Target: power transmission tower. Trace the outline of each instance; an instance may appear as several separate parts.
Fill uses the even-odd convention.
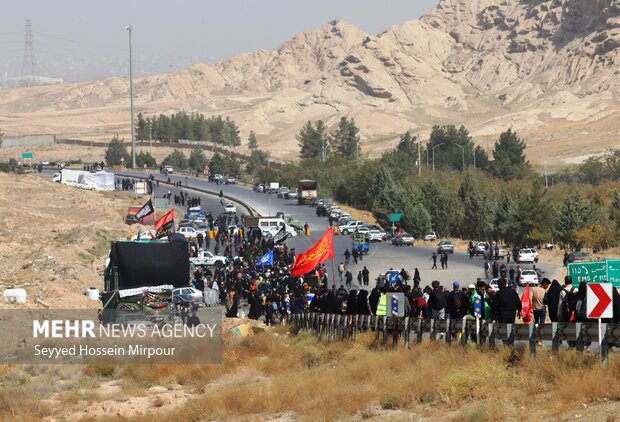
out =
[[[25,33],[24,37],[25,41],[25,45],[23,63],[20,85],[23,86],[30,86],[34,84],[36,80],[36,61],[33,48],[33,38],[31,20],[27,19],[25,26]]]

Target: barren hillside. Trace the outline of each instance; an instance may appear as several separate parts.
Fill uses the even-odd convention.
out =
[[[576,160],[620,144],[618,94],[620,90],[620,0],[502,0],[442,0],[429,15],[391,27],[379,35],[370,35],[343,21],[333,21],[316,30],[299,34],[275,50],[251,52],[210,65],[196,64],[176,73],[137,79],[136,90],[138,110],[148,114],[180,111],[229,115],[239,121],[244,137],[250,129],[257,132],[261,146],[281,158],[294,158],[297,153],[296,133],[306,120],[322,118],[331,126],[343,115],[354,117],[363,131],[363,153],[374,155],[392,144],[394,135],[410,129],[425,137],[434,124],[465,124],[481,145],[512,125],[529,141],[530,160],[537,161],[542,143],[547,142],[547,152],[556,162]],[[91,82],[0,91],[0,127],[7,133],[49,132],[81,137],[105,137],[115,132],[128,133],[128,80],[113,78]]]

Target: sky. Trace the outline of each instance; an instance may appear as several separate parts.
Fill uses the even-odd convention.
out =
[[[0,72],[15,73],[17,66],[21,72],[24,53],[24,28],[26,19],[31,19],[34,37],[34,51],[40,74],[69,72],[84,66],[109,66],[110,70],[126,61],[128,41],[126,26],[131,24],[133,28],[133,48],[137,73],[152,73],[151,66],[169,67],[172,71],[191,62],[210,62],[257,49],[273,49],[297,33],[319,27],[334,19],[344,20],[371,34],[377,34],[392,25],[415,19],[433,8],[439,0],[218,0],[165,0],[21,0],[7,1],[0,11],[0,59],[5,61],[5,69],[0,68]]]

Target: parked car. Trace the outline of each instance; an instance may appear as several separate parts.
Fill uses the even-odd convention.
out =
[[[173,166],[167,165],[163,167],[162,172],[162,173],[173,174],[174,172]]]
[[[485,255],[485,251],[488,249],[490,249],[490,244],[487,242],[478,242],[475,246],[475,255]]]
[[[454,244],[450,241],[445,240],[441,240],[438,245],[437,249],[437,253],[441,253],[443,252],[450,253],[454,253]]]
[[[183,219],[179,221],[178,225],[179,229],[181,227],[188,227],[192,226],[192,221],[191,221],[188,219]]]
[[[350,221],[352,221],[350,216],[342,216],[342,215],[338,218],[337,225],[340,226],[345,225]]]
[[[277,196],[279,198],[285,198],[285,194],[286,196],[290,191],[288,187],[280,187],[278,191]]]
[[[180,233],[184,235],[186,239],[194,239],[198,236],[198,232],[195,228],[190,226],[185,226],[187,227],[179,227],[178,229],[178,233]]]
[[[355,231],[355,233],[360,233],[365,234],[368,236],[369,236],[370,230],[370,228],[366,226],[360,226],[362,227],[358,227]]]
[[[395,236],[392,240],[392,244],[398,246],[413,246],[414,242],[414,238],[411,234],[407,233],[402,233],[399,235]]]
[[[378,242],[382,242],[384,239],[382,234],[381,231],[374,229],[369,231],[369,241],[374,242],[372,241]]]
[[[78,189],[82,189],[87,190],[94,191],[96,188],[94,184],[84,181],[86,182],[78,183],[76,185]]]
[[[517,255],[517,260],[515,260],[519,263],[534,263],[538,262],[538,253],[535,249],[531,248],[523,248],[525,249],[520,249]]]
[[[134,241],[143,240],[151,240],[156,238],[156,234],[155,230],[150,229],[148,230],[143,230],[137,233],[135,233],[131,236],[130,240]]]
[[[209,230],[209,226],[206,222],[202,221],[198,222],[194,222],[193,224],[193,227],[199,232],[207,233]]]
[[[213,180],[216,182],[222,182],[224,178],[223,177],[221,174],[216,174],[213,176]]]
[[[340,208],[336,207],[332,207],[329,211],[329,216],[333,219],[339,218],[340,216],[343,212]]]
[[[48,160],[44,160],[40,162],[40,164],[45,166],[49,165],[49,161]]]
[[[226,203],[225,206],[225,212],[228,213],[234,214],[238,211],[236,211],[236,206],[232,203]]]
[[[147,317],[144,313],[138,312],[133,312],[129,313],[126,313],[117,317],[114,323],[119,324],[125,327],[140,327],[146,331],[150,331],[154,329],[154,325]]]
[[[359,227],[363,226],[363,222],[361,221],[350,221],[344,225],[338,226],[338,231],[344,235],[346,235],[352,233]]]
[[[524,286],[527,284],[534,285],[538,285],[539,281],[539,276],[537,272],[535,270],[531,269],[525,269],[521,271],[521,275],[518,281],[520,286]]]
[[[436,239],[436,233],[433,231],[431,231],[431,232],[426,235],[425,234],[424,240],[427,241],[435,241]]]
[[[206,306],[202,292],[194,288],[190,287],[184,287],[172,290],[172,303],[175,305],[181,304],[186,305],[191,305],[195,307],[202,307]]]
[[[264,236],[268,239],[272,238],[274,236],[280,231],[281,227],[282,226],[269,226],[268,228],[262,229],[261,228],[263,235]],[[285,225],[286,229],[287,237],[289,238],[297,236],[297,230],[293,227],[287,224]]]
[[[235,176],[227,176],[225,179],[225,184],[236,184],[237,179],[236,178]]]
[[[580,262],[586,262],[590,260],[590,258],[588,254],[584,252],[571,252],[568,257],[568,261],[569,263]]]
[[[263,184],[255,184],[253,188],[254,191],[256,192],[263,193],[265,189],[265,185]]]
[[[289,191],[289,192],[285,194],[284,198],[287,199],[297,199],[298,195],[299,194],[295,191]]]

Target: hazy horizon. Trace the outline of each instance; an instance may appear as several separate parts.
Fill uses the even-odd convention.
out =
[[[389,27],[419,17],[433,8],[439,0],[387,0],[382,2],[363,0],[342,0],[336,3],[320,0],[307,3],[280,0],[219,2],[190,0],[171,6],[169,2],[140,0],[129,1],[87,2],[72,0],[53,2],[38,0],[26,0],[18,3],[14,3],[0,14],[0,82],[21,75],[24,52],[24,31],[26,19],[31,19],[33,32],[33,48],[39,76],[62,77],[67,81],[126,75],[128,66],[128,37],[126,26],[131,24],[133,28],[134,69],[137,76],[177,70],[191,63],[208,63],[259,49],[273,49],[298,33],[317,28],[334,19],[344,20],[371,34],[377,34]]]

